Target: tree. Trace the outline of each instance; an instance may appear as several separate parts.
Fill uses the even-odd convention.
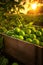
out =
[[[12,10],[11,11],[11,12],[16,11],[18,14],[19,12],[19,10],[24,7],[20,4],[22,1],[23,0],[0,0],[0,4],[2,8],[3,7],[5,12]],[[12,9],[13,7],[13,11]]]

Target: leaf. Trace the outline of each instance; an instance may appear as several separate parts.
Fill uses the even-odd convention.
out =
[[[27,25],[33,25],[34,22],[31,22]]]

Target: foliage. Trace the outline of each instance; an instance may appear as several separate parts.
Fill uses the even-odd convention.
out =
[[[15,0],[0,0],[0,32],[5,32],[10,29],[12,29],[17,26],[18,27],[24,27],[28,24],[31,25],[29,23],[31,22],[36,25],[43,25],[42,22],[43,24],[43,15],[30,15],[18,14],[19,13],[19,9],[22,8],[23,8],[21,4],[20,6],[20,4],[22,0],[17,0],[19,1]],[[16,13],[16,14],[13,13],[17,12]],[[10,5],[9,6],[9,4],[10,4]],[[16,10],[16,8],[17,8],[17,9]]]
[[[0,49],[4,48],[3,47],[3,36],[2,38],[0,34]]]
[[[1,57],[0,55],[0,65],[8,65],[8,59],[3,56]]]
[[[32,26],[33,24],[42,26],[43,24],[42,25],[43,21],[43,15],[39,15],[35,16],[33,15],[34,16],[30,15],[17,14],[19,15],[15,14],[16,15],[9,14],[1,15],[4,13],[1,13],[0,16],[0,32],[5,32],[10,29],[13,29],[15,27],[25,27],[27,24],[29,27],[30,23]]]
[[[17,14],[18,13],[20,8],[22,8],[24,7],[20,4],[22,0],[17,0],[19,1],[15,0],[7,0],[9,1],[5,0],[1,0],[3,1],[0,1],[0,8],[1,6],[4,10],[3,9],[4,12],[13,13],[14,12],[15,14],[15,10]]]

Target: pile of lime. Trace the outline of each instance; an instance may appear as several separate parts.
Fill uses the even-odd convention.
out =
[[[43,28],[39,28],[41,27],[37,28],[34,26],[31,27],[31,26],[27,28],[22,28],[16,27],[12,30],[7,31],[6,34],[14,38],[18,38],[18,39],[26,41],[31,43],[34,44],[43,46]]]

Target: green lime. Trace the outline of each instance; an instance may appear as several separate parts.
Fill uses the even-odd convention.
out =
[[[43,36],[43,27],[41,30]]]
[[[22,30],[20,30],[19,35],[25,36],[25,32]]]
[[[12,35],[12,37],[15,37],[15,35]]]
[[[19,64],[14,62],[12,65],[17,65]]]
[[[31,29],[27,29],[26,32],[26,34],[30,34],[31,33]]]
[[[15,39],[16,38],[20,37],[18,35],[14,35]]]
[[[20,37],[17,35],[12,35],[11,37],[16,38]]]
[[[40,28],[39,31],[43,32],[43,28]]]
[[[36,39],[36,35],[34,34],[30,34],[29,37],[29,38],[33,39]]]
[[[37,36],[41,36],[42,34],[42,32],[41,31],[37,31],[36,34]]]
[[[14,33],[17,34],[20,32],[20,28],[16,27],[14,30]]]
[[[14,32],[9,30],[9,31],[6,32],[6,34],[10,36],[14,34]]]
[[[39,45],[40,43],[41,42],[37,39],[33,39],[32,43]]]
[[[1,65],[4,65],[2,64],[7,65],[8,65],[8,59],[7,58],[3,58]]]
[[[32,42],[32,39],[31,38],[27,38],[26,41],[28,42]]]
[[[41,32],[43,32],[43,28],[42,27]]]
[[[22,39],[24,39],[22,35],[21,35],[17,37],[19,38],[18,39],[24,40]]]

